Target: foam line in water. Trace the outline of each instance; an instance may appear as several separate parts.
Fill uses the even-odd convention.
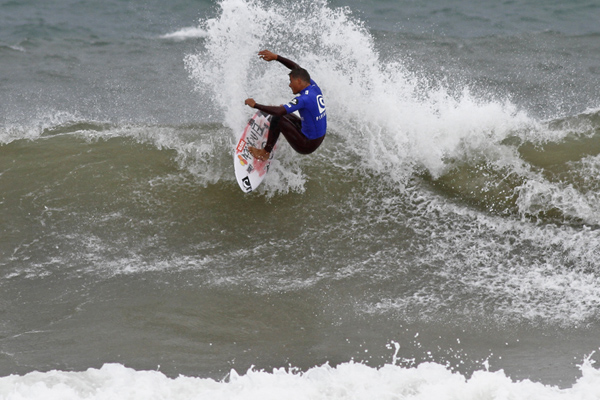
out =
[[[389,364],[378,369],[352,362],[332,367],[325,365],[314,367],[304,372],[293,369],[276,369],[270,372],[250,370],[241,375],[232,369],[228,379],[224,381],[184,376],[169,378],[158,371],[137,371],[119,364],[106,364],[101,368],[78,372],[49,371],[44,373],[33,372],[23,376],[0,377],[0,394],[3,399],[95,399],[118,398],[135,400],[162,399],[254,399],[258,400],[283,398],[323,400],[411,399],[435,400],[460,398],[467,399],[511,398],[536,400],[571,399],[588,399],[591,393],[596,393],[600,388],[600,374],[588,357],[581,366],[582,376],[572,387],[563,389],[528,380],[513,381],[502,372],[477,371],[469,378],[450,371],[444,366],[434,363],[424,363],[414,368],[405,368]]]
[[[163,35],[159,38],[166,39],[180,40],[195,39],[204,38],[208,35],[206,31],[200,27],[185,27],[174,32]]]

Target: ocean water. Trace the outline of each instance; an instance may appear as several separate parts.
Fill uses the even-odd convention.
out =
[[[600,399],[600,187],[600,6],[596,1],[486,0],[375,1],[183,0],[170,1],[10,0],[0,2],[0,399],[490,399]],[[298,155],[282,140],[270,173],[259,189],[245,196],[235,182],[231,157],[236,138],[252,112],[243,102],[249,96],[264,104],[280,104],[292,98],[284,66],[259,60],[256,53],[266,47],[307,67],[327,98],[329,132],[323,146],[311,156]]]

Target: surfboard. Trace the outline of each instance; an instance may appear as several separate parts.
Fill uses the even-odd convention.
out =
[[[236,179],[240,187],[244,193],[248,193],[257,188],[261,183],[267,174],[275,152],[276,145],[271,153],[269,159],[265,161],[255,159],[251,154],[248,147],[264,148],[266,144],[271,120],[271,115],[257,111],[250,119],[239,138],[234,153],[234,166]]]

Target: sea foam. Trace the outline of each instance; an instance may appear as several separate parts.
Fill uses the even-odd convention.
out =
[[[223,122],[235,136],[242,128],[251,111],[244,103],[245,97],[252,97],[260,104],[282,104],[294,96],[288,89],[287,70],[277,62],[267,63],[257,57],[258,51],[267,48],[297,62],[308,70],[324,92],[328,111],[328,132],[339,140],[333,158],[338,162],[356,156],[359,168],[367,173],[375,173],[402,187],[416,173],[424,171],[437,178],[452,167],[451,160],[475,152],[479,154],[498,153],[499,142],[518,130],[524,130],[534,122],[508,100],[486,100],[472,95],[468,87],[448,87],[415,71],[407,71],[401,55],[383,61],[371,32],[348,8],[333,8],[325,1],[310,2],[310,6],[303,1],[283,5],[260,1],[224,0],[219,3],[220,10],[216,17],[201,20],[199,25],[206,34],[203,50],[185,57],[185,65],[198,92],[210,97],[223,113]],[[285,168],[287,160],[280,158]]]
[[[166,39],[181,40],[194,39],[198,39],[203,38],[207,36],[207,32],[200,27],[185,27],[174,32],[163,35],[159,38]]]
[[[266,400],[270,399],[355,400],[417,399],[430,400],[456,399],[471,400],[498,398],[535,400],[570,399],[595,399],[600,391],[600,373],[587,358],[581,367],[582,376],[572,387],[563,389],[528,380],[514,381],[507,377],[503,371],[477,371],[468,377],[450,371],[443,366],[435,363],[424,363],[414,368],[406,368],[389,364],[378,369],[354,362],[344,363],[333,367],[328,365],[316,366],[304,372],[293,369],[276,369],[270,372],[251,369],[242,375],[232,370],[226,379],[219,381],[207,378],[180,376],[172,379],[157,371],[137,371],[119,364],[106,364],[99,369],[92,368],[82,372],[49,371],[44,373],[34,372],[21,376],[14,375],[0,378],[0,398],[4,400],[49,399],[73,400],[84,399],[129,399],[133,400],[172,399],[209,399],[213,400],[228,399]]]

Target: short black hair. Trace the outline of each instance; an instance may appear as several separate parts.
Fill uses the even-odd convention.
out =
[[[290,77],[294,79],[300,78],[301,80],[305,82],[310,83],[311,79],[310,75],[306,69],[302,68],[294,68],[289,74]]]

